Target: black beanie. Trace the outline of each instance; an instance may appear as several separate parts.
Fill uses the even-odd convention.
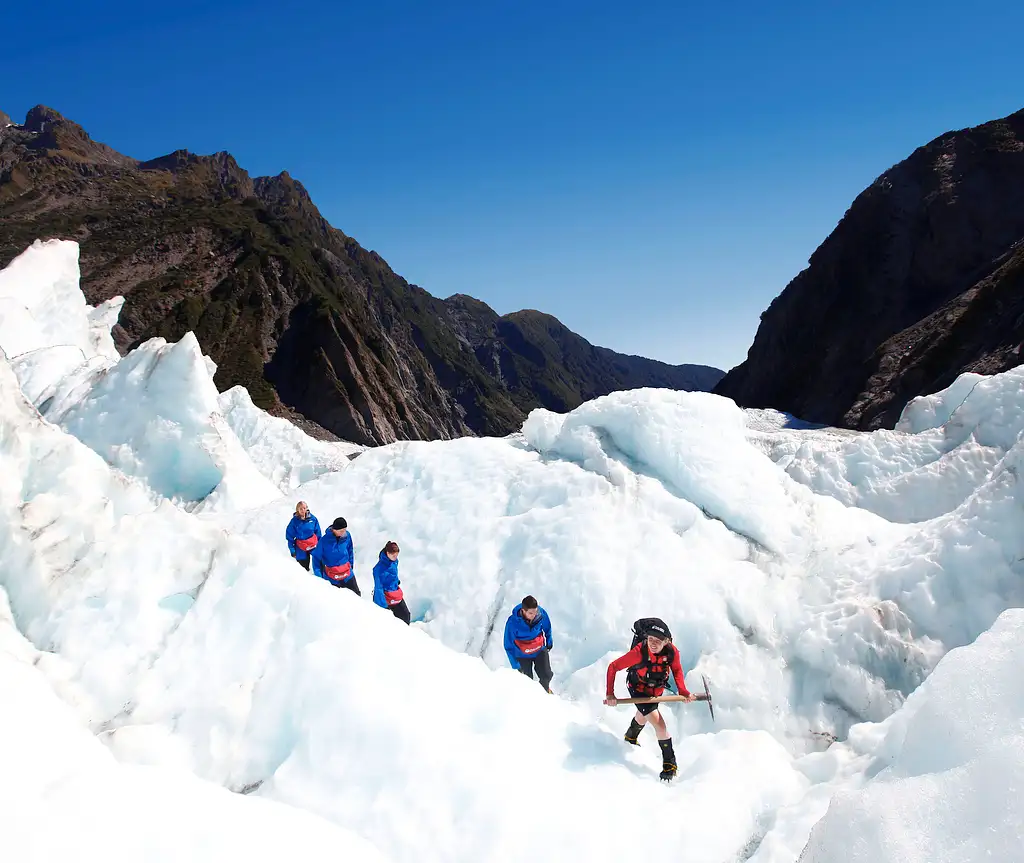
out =
[[[339,530],[347,528],[347,520],[343,517],[337,517],[331,525],[331,530]]]

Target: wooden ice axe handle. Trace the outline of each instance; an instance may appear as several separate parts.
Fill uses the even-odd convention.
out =
[[[656,697],[626,698],[616,699],[617,704],[645,704],[667,702],[683,702],[688,701],[686,697],[678,695],[666,695]],[[700,701],[709,701],[709,696],[702,694],[696,694],[693,700]]]

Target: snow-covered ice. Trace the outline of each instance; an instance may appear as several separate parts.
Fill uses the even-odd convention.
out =
[[[815,827],[802,863],[827,863],[840,859],[855,863],[976,863],[1018,860],[1024,828],[1024,676],[1024,611],[1007,611],[974,644],[952,651],[923,685],[909,697],[904,707],[881,724],[858,726],[849,737],[852,747],[871,756],[866,772],[873,777],[860,790],[842,791],[833,798],[827,814]]]
[[[340,470],[361,446],[315,441],[286,421],[257,410],[241,387],[219,395],[211,378],[217,369],[190,332],[176,345],[155,338],[123,358],[119,357],[110,334],[124,300],[118,297],[95,308],[87,306],[77,283],[78,245],[69,241],[37,242],[0,274],[0,346],[8,357],[24,394],[45,417],[82,441],[123,473],[141,478],[159,495],[207,513],[260,505],[327,471]]]
[[[821,428],[769,411],[743,411],[713,394],[644,390],[612,394],[564,415],[534,410],[520,433],[506,438],[403,443],[372,449],[319,441],[256,408],[240,387],[217,394],[211,364],[191,335],[172,345],[155,338],[121,359],[108,335],[120,301],[90,310],[77,288],[77,246],[51,241],[33,246],[0,275],[0,581],[12,613],[0,616],[0,677],[20,706],[2,727],[0,748],[32,734],[26,716],[45,716],[13,774],[0,774],[0,801],[13,798],[38,764],[22,831],[1,839],[45,859],[57,838],[32,838],[56,803],[63,809],[98,789],[67,836],[118,853],[191,860],[189,842],[223,850],[232,832],[249,832],[229,853],[269,857],[289,832],[357,859],[407,861],[519,860],[524,833],[556,859],[608,860],[635,852],[638,831],[690,861],[1004,860],[1024,810],[1015,795],[985,805],[982,783],[1020,784],[1024,744],[1019,687],[1010,671],[1024,646],[1024,586],[1022,369],[991,377],[971,376],[908,406],[897,430],[864,434]],[[659,786],[660,757],[652,736],[635,749],[620,740],[630,712],[601,705],[607,661],[627,649],[631,621],[655,614],[670,622],[691,689],[707,674],[714,688],[717,723],[700,704],[668,707],[680,774],[671,787]],[[362,598],[312,577],[288,558],[283,529],[300,497],[325,524],[344,514],[353,532]],[[554,622],[555,698],[509,667],[500,642],[505,617],[526,592],[536,595]],[[376,553],[389,538],[402,545],[400,572],[415,622],[407,628],[369,601]],[[90,831],[112,804],[146,811],[116,849]],[[202,809],[177,849],[149,850],[147,835]],[[44,735],[70,753],[67,780],[52,780]],[[960,795],[980,795],[965,822],[947,814]]]
[[[298,486],[326,473],[342,470],[350,459],[365,450],[364,446],[346,442],[329,442],[312,439],[290,422],[282,418],[271,416],[254,405],[248,393],[243,387],[235,386],[218,396],[218,408],[257,469],[283,492],[293,492]]]
[[[144,861],[279,861],[296,855],[303,859],[339,858],[379,863],[387,861],[369,842],[314,815],[253,796],[242,796],[200,779],[182,768],[120,764],[65,703],[58,698],[38,666],[41,659],[59,665],[59,658],[42,656],[14,628],[5,594],[0,588],[0,690],[3,694],[3,708],[0,712],[0,812],[0,859],[32,863],[74,858],[99,859],[112,863]]]
[[[871,510],[894,522],[921,522],[956,509],[993,472],[1006,454],[1015,446],[1024,427],[1024,366],[988,378],[975,374],[963,374],[949,388],[931,396],[918,398],[907,405],[895,430],[863,434],[831,429],[795,433],[785,430],[781,421],[773,425],[764,417],[775,412],[747,411],[750,438],[792,477],[817,492],[835,497],[843,503]]]

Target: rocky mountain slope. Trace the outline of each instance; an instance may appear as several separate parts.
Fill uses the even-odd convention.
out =
[[[885,173],[859,195],[834,231],[813,254],[808,265],[766,309],[746,361],[729,372],[714,390],[748,407],[775,407],[812,421],[863,429],[893,426],[905,404],[913,397],[945,388],[962,372],[996,373],[1020,364],[1024,327],[1024,110],[1002,119],[940,136]]]
[[[288,175],[251,178],[227,152],[201,157],[182,150],[148,161],[137,161],[91,139],[79,125],[40,105],[29,112],[23,125],[0,125],[0,266],[37,238],[62,237],[81,243],[82,286],[92,304],[120,294],[127,298],[115,335],[122,350],[154,336],[176,339],[191,329],[218,366],[217,383],[222,389],[243,383],[260,406],[357,443],[374,444],[400,439],[434,439],[469,434],[505,434],[517,429],[529,410],[538,406],[567,411],[587,399],[626,387],[659,386],[681,389],[711,389],[723,373],[707,366],[673,366],[593,346],[549,316],[529,310],[501,317],[482,302],[461,295],[441,300],[396,275],[381,257],[326,223],[301,184]]]

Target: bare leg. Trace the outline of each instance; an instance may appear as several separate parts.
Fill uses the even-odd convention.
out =
[[[660,712],[656,710],[649,714],[648,718],[655,729],[658,740],[665,740],[670,739],[670,735],[668,731],[665,721]]]

